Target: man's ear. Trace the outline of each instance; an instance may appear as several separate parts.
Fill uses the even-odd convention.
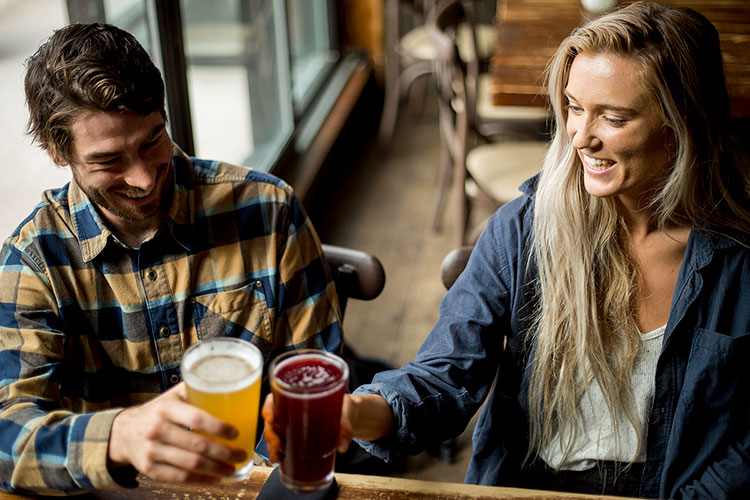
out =
[[[69,165],[68,164],[68,162],[61,157],[58,152],[54,151],[50,149],[47,149],[46,151],[52,162],[61,167]]]

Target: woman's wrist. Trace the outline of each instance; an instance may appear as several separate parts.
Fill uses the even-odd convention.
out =
[[[349,418],[351,423],[354,438],[370,441],[374,441],[387,436],[391,432],[394,422],[394,417],[390,407],[383,397],[378,394],[357,394],[355,395],[347,395],[349,410]]]

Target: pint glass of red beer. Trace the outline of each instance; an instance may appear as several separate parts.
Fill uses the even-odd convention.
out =
[[[291,490],[301,492],[319,491],[328,487],[333,482],[335,457],[340,427],[342,404],[348,381],[348,367],[345,361],[336,355],[323,351],[307,349],[286,352],[272,361],[269,370],[270,383],[274,398],[275,426],[283,443],[280,476],[282,484]]]

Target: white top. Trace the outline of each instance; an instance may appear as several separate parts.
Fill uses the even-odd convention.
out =
[[[581,399],[579,407],[582,427],[579,432],[567,462],[561,465],[562,455],[562,443],[559,432],[542,452],[540,457],[551,467],[566,470],[585,470],[596,466],[596,460],[630,462],[638,449],[637,433],[626,417],[624,411],[617,409],[615,417],[618,423],[618,433],[614,431],[611,418],[599,384],[594,380],[589,389],[588,396]],[[640,452],[634,461],[642,463],[646,461],[646,438],[648,421],[654,397],[656,365],[661,351],[662,341],[666,329],[666,325],[641,336],[642,346],[635,363],[631,383],[637,411],[636,416],[641,436]]]

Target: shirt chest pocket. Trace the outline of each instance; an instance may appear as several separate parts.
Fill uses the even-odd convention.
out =
[[[193,304],[193,319],[199,341],[204,341],[211,338],[223,336],[251,338],[257,336],[265,340],[270,340],[271,334],[271,320],[263,285],[259,282],[253,282],[237,289],[196,296],[191,300]],[[248,332],[253,335],[248,336]]]
[[[750,334],[734,337],[704,329],[698,329],[693,340],[689,360],[687,365],[682,393],[682,401],[689,405],[699,405],[706,408],[725,408],[733,403],[741,386],[747,377],[746,365],[750,355]]]

